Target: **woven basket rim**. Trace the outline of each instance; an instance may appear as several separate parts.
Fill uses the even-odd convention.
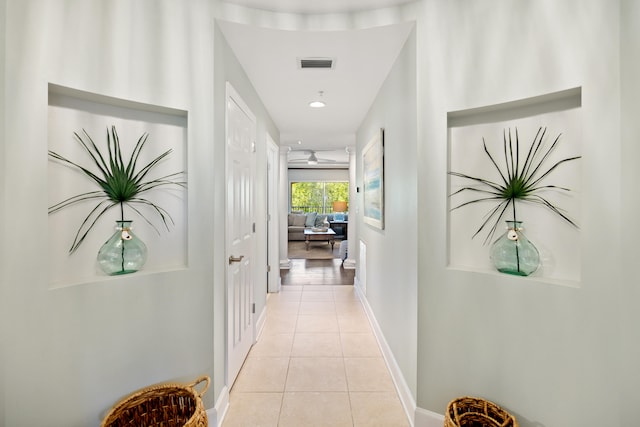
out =
[[[209,388],[210,382],[210,377],[205,375],[200,377],[191,383],[183,384],[185,383],[167,382],[159,383],[144,387],[129,394],[124,397],[117,402],[106,415],[101,423],[101,427],[105,427],[116,419],[114,415],[118,414],[123,408],[127,408],[129,404],[146,395],[165,390],[178,390],[186,392],[193,398],[196,405],[202,407],[201,398]],[[206,381],[202,391],[198,392],[195,388],[197,385]],[[196,409],[187,422],[191,422],[198,414]]]
[[[472,396],[462,396],[452,400],[448,403],[445,418],[445,425],[449,425],[447,422],[457,427],[458,425],[456,416],[460,417],[466,414],[474,413],[482,416],[493,422],[498,426],[519,427],[515,417],[499,405],[491,401],[484,398]],[[497,420],[485,412],[490,412],[502,416],[505,420]],[[482,407],[482,410],[475,411],[471,410],[461,411],[460,409],[465,407],[465,403],[468,409],[476,409],[472,406]]]

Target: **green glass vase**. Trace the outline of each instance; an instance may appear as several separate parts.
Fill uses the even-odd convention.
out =
[[[99,250],[97,258],[98,264],[102,271],[108,275],[117,275],[133,273],[141,269],[145,263],[147,258],[147,247],[132,231],[132,221],[126,220],[122,221],[118,220],[116,223],[115,232],[103,245]]]
[[[506,221],[507,229],[505,233],[492,244],[490,252],[491,259],[496,269],[503,273],[522,276],[527,276],[536,271],[539,266],[540,262],[539,252],[533,243],[524,235],[521,221]]]

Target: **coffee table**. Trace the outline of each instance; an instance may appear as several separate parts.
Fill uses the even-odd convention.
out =
[[[347,239],[348,231],[348,221],[342,220],[335,220],[333,221],[329,221],[329,224],[330,228],[334,229],[335,232],[337,230],[336,236],[340,236],[344,239]]]
[[[305,242],[306,250],[309,251],[309,246],[311,241],[327,241],[331,246],[332,252],[334,247],[335,241],[335,231],[330,228],[325,231],[314,231],[309,228],[304,229]]]

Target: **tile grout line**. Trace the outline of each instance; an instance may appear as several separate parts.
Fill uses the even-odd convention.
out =
[[[333,308],[333,318],[336,320],[338,343],[341,355],[336,358],[341,360],[346,384],[346,395],[351,425],[354,426],[356,421],[356,416],[353,405],[353,394],[357,391],[351,390],[352,386],[349,381],[347,373],[347,369],[345,349],[343,342],[343,338],[350,335],[372,335],[373,331],[365,316],[364,321],[367,326],[367,331],[361,330],[362,319],[356,315],[358,318],[355,322],[351,320],[344,322],[342,326],[339,320],[341,315],[344,317],[351,315],[354,311],[347,302],[354,301],[352,297],[344,298],[348,295],[340,293],[338,286],[332,286],[326,290],[320,290],[310,287],[315,285],[301,285],[299,297],[291,299],[291,302],[298,302],[295,310],[285,310],[277,315],[292,321],[293,327],[292,339],[288,346],[287,363],[287,368],[283,387],[279,402],[279,406],[277,414],[277,425],[280,425],[283,420],[284,402],[285,398],[288,393],[296,393],[295,391],[287,392],[287,385],[289,378],[292,360],[294,357],[293,351],[295,347],[296,337],[302,334],[316,335],[324,333],[320,331],[310,332],[299,332],[298,327],[300,324],[300,316],[305,315],[319,315],[320,317],[326,315],[322,308],[317,312],[312,311],[318,307],[322,307],[323,304],[319,304],[315,307],[310,303],[311,311],[303,314],[303,302],[313,303],[318,302],[322,303],[330,301],[325,299],[323,294],[317,296],[321,299],[315,300],[312,296],[310,300],[304,301],[304,292],[331,292],[331,301]],[[367,357],[375,357],[373,356],[359,356],[357,352],[350,358]],[[270,309],[273,316],[274,304],[268,305],[266,309]],[[279,303],[284,301],[272,299],[272,303]],[[324,393],[321,391],[308,391],[311,393]],[[334,332],[324,332],[327,334],[334,334]],[[290,302],[286,298],[284,302]],[[284,324],[290,324],[288,320]],[[376,392],[371,389],[370,393]],[[284,334],[281,331],[278,335]],[[354,302],[358,302],[356,297]],[[294,292],[298,292],[297,288]]]

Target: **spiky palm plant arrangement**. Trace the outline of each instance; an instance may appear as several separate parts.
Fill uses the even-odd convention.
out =
[[[49,149],[49,157],[80,171],[99,186],[99,190],[86,192],[70,197],[49,207],[49,214],[79,203],[90,201],[97,201],[97,203],[84,219],[77,231],[69,252],[75,252],[101,217],[112,208],[120,207],[120,219],[124,222],[124,204],[128,206],[154,228],[159,233],[158,228],[137,208],[143,206],[150,207],[159,217],[168,231],[170,222],[174,224],[171,215],[163,208],[141,196],[151,190],[167,186],[186,187],[186,182],[179,180],[184,172],[178,172],[148,180],[149,173],[164,159],[170,155],[171,149],[164,152],[142,167],[138,168],[139,157],[148,139],[149,134],[145,132],[140,137],[126,162],[124,161],[120,143],[115,126],[111,126],[111,131],[107,130],[106,155],[101,150],[83,128],[82,135],[74,131],[74,138],[90,156],[93,162],[91,166],[85,167]]]
[[[561,165],[578,159],[582,156],[575,156],[562,159],[548,166],[550,155],[558,145],[560,141],[561,133],[557,136],[551,145],[545,148],[543,143],[546,133],[546,128],[540,127],[528,149],[523,163],[519,162],[521,155],[519,137],[517,127],[515,131],[515,141],[512,140],[511,130],[503,130],[503,144],[504,166],[500,167],[493,155],[489,151],[483,137],[483,148],[489,160],[500,176],[500,180],[495,181],[458,172],[450,171],[450,175],[465,179],[475,185],[467,185],[452,193],[451,197],[463,193],[473,193],[478,196],[474,199],[463,202],[452,208],[452,211],[468,205],[484,202],[493,202],[497,204],[487,212],[482,223],[475,233],[472,238],[476,236],[488,227],[487,235],[484,241],[485,244],[490,241],[507,210],[511,207],[514,222],[518,221],[516,213],[516,202],[524,202],[542,206],[546,208],[576,228],[576,223],[560,209],[539,193],[548,190],[571,191],[567,188],[543,183],[543,180]]]

